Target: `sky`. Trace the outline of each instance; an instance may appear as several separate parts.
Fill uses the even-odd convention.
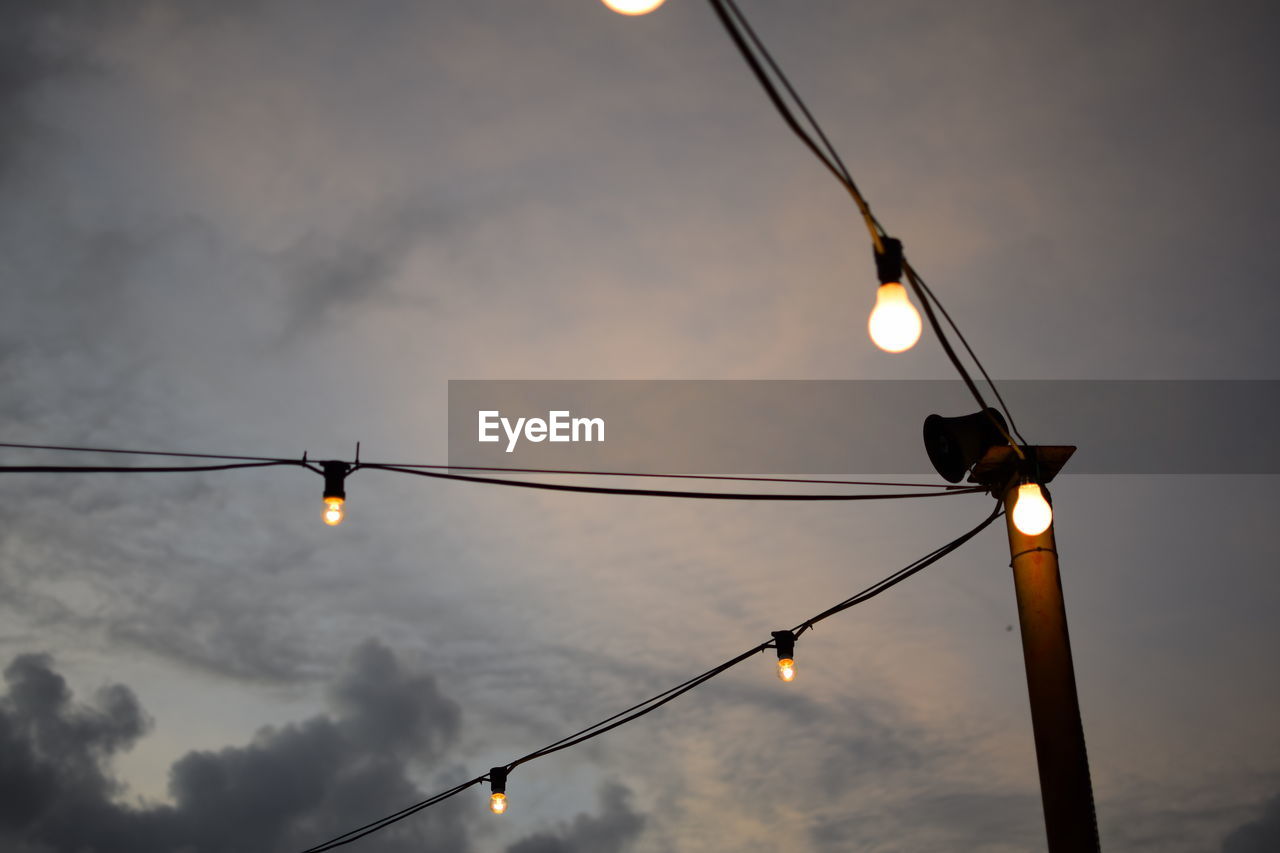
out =
[[[953,379],[935,338],[898,357],[876,351],[865,334],[876,281],[866,233],[849,198],[785,129],[704,2],[670,0],[648,17],[620,17],[594,0],[112,2],[4,0],[0,45],[0,441],[323,458],[446,461],[449,379]],[[0,846],[17,853],[297,851],[545,745],[769,638],[968,530],[990,511],[984,496],[863,504],[746,504],[546,493],[360,472],[347,480],[348,520],[336,530],[320,524],[320,479],[296,468],[144,476],[3,474],[0,480]],[[945,303],[997,379],[1278,379],[1276,198],[1280,196],[1275,4],[1256,2],[739,2],[819,118],[878,215]],[[782,686],[762,655],[634,724],[511,773],[509,813],[496,819],[478,787],[350,848],[545,853],[672,851],[1030,851],[1046,843],[1005,535],[995,528],[890,593],[826,622],[797,646],[798,681]],[[1249,853],[1280,848],[1280,636],[1273,476],[1070,474],[1054,483],[1057,538],[1103,849]],[[6,449],[0,464],[68,464],[67,456]],[[1204,441],[1249,442],[1257,421]],[[1034,443],[1072,443],[1046,424]]]

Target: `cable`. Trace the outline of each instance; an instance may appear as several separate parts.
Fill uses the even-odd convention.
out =
[[[962,344],[994,394],[1008,422],[1010,428],[1023,444],[1028,444],[1018,429],[1013,417],[998,388],[975,353],[965,337],[942,303],[916,269],[912,268],[910,273],[916,276],[920,288],[937,307]]]
[[[764,493],[706,492],[572,485],[568,484],[503,479],[446,473],[378,464],[361,463],[352,471],[367,468],[424,477],[525,488],[583,493],[699,499],[758,501],[850,501],[902,499],[946,496],[984,492],[986,487],[977,486],[939,492],[859,494],[855,495]]]
[[[837,168],[844,184],[851,194],[871,229],[873,241],[878,252],[882,248],[877,238],[885,235],[884,229],[880,225],[839,154],[826,135],[821,125],[808,108],[806,103],[792,85],[788,77],[775,60],[746,17],[732,0],[722,0],[747,36],[773,72],[815,132],[826,151],[829,159]]]
[[[775,641],[771,640],[755,646],[698,675],[624,710],[504,765],[507,770],[593,739],[650,713],[751,657],[773,646]],[[795,630],[797,636],[820,621],[875,596],[959,548],[987,527],[1004,512],[998,502],[994,511],[974,528],[842,602],[802,622]],[[453,796],[465,789],[486,780],[487,776],[481,776],[308,849],[302,853],[319,853],[353,842]]]
[[[44,445],[13,443],[0,443],[0,448],[34,449],[70,452],[90,452],[112,454],[143,455],[175,457],[219,459],[241,461],[284,462],[291,461],[273,457],[239,456],[199,453],[99,448],[74,446]]]
[[[349,463],[350,473],[363,468],[375,469],[435,478],[513,487],[587,493],[734,500],[833,501],[895,499],[974,493],[983,489],[976,487],[890,482],[681,474],[648,474],[635,472],[469,467],[456,468],[446,465],[363,463]],[[585,476],[618,476],[763,482],[844,485],[867,485],[905,488],[938,489],[932,492],[855,495],[707,492],[600,487],[461,475],[426,469],[437,469],[531,473],[566,474]],[[149,473],[215,471],[257,467],[298,466],[319,472],[304,456],[299,460],[213,454],[1,443],[0,447],[138,455],[244,460],[263,460],[204,466],[66,466],[48,465],[0,466],[0,473]]]
[[[488,776],[480,776],[435,795],[427,800],[417,803],[398,812],[367,824],[307,850],[302,853],[319,853],[349,844],[431,806],[448,799],[469,788],[486,780]]]
[[[1003,505],[998,500],[993,512],[986,519],[973,529],[923,557],[842,602],[803,622],[791,630],[798,637],[821,621],[876,596],[903,581],[956,550],[982,531],[1004,513]]]
[[[747,19],[734,6],[731,11],[725,0],[708,0],[727,32],[776,109],[791,130],[850,193],[861,212],[877,251],[881,251],[881,238],[867,202],[845,171],[825,155],[814,140],[805,132],[756,58],[742,35],[734,24],[734,15],[745,24]],[[770,58],[769,63],[785,82],[785,77]],[[801,105],[789,83],[785,83],[788,89]],[[764,53],[762,44],[752,34],[751,38],[759,45]],[[812,117],[803,105],[804,114],[812,121]],[[819,134],[825,139],[819,128]]]
[[[915,488],[962,489],[969,488],[952,484],[911,483],[901,482],[788,478],[780,477],[658,473],[563,469],[441,465],[402,463],[362,463],[361,467],[371,467],[375,465],[388,468],[433,469],[456,471],[478,471],[541,474],[558,474],[588,476],[608,476],[677,479],[686,479],[834,485],[849,485]]]
[[[353,468],[413,469],[574,475],[581,476],[606,476],[800,484],[874,486],[881,487],[932,489],[968,492],[971,488],[950,484],[916,483],[880,481],[697,474],[653,473],[638,472],[482,466],[459,466],[443,464],[403,463],[352,463]],[[69,452],[88,452],[116,454],[257,461],[269,464],[298,465],[317,470],[307,462],[305,453],[301,460],[266,457],[200,453],[8,443],[0,443],[0,448],[36,449]],[[245,466],[233,465],[200,467],[52,466],[0,466],[0,473],[114,473],[221,470]],[[495,483],[515,485],[524,483],[504,480]]]
[[[157,473],[213,471],[282,466],[291,466],[310,467],[297,460],[274,460],[276,461],[236,463],[201,466],[171,466],[159,467],[137,466],[0,466],[0,473]]]
[[[914,268],[904,262],[905,276],[920,300],[927,318],[947,356],[960,375],[964,383],[987,417],[1014,450],[1019,459],[1026,460],[1025,453],[1019,443],[1011,437],[1007,428],[988,411],[989,407],[973,379],[962,364],[942,329],[938,321],[929,298],[929,294],[924,288]]]

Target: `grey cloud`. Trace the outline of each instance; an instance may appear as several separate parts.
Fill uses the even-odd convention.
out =
[[[105,806],[119,787],[102,766],[115,753],[127,748],[151,725],[129,688],[117,685],[102,689],[93,704],[76,706],[64,679],[54,671],[48,656],[29,654],[16,657],[3,673],[9,691],[0,701],[0,838],[11,844],[20,838],[49,840],[66,832],[66,827],[83,808]]]
[[[424,797],[409,777],[410,766],[438,766],[462,726],[459,706],[439,691],[432,676],[406,671],[388,647],[370,639],[356,648],[329,691],[333,712],[276,728],[264,728],[246,745],[190,752],[171,765],[171,805],[131,806],[119,802],[124,790],[110,773],[110,758],[132,746],[152,724],[132,692],[120,684],[100,689],[91,704],[78,705],[48,655],[19,655],[4,672],[9,692],[0,699],[0,846],[21,853],[213,853],[224,851],[298,851]],[[601,788],[599,814],[582,814],[554,829],[533,834],[509,847],[510,853],[620,853],[639,837],[647,819],[630,806],[631,791],[611,783]],[[428,811],[362,840],[360,849],[380,853],[434,849],[463,853],[472,849],[464,809],[444,807]]]
[[[407,257],[425,238],[453,227],[456,216],[445,208],[419,204],[412,204],[378,211],[355,219],[338,235],[310,232],[270,259],[283,282],[287,298],[283,337],[290,339],[321,324],[343,309],[390,296],[390,290]]]
[[[1280,849],[1280,795],[1274,797],[1266,804],[1260,817],[1231,831],[1224,840],[1222,848],[1223,853],[1269,853]]]
[[[572,821],[554,831],[540,832],[519,841],[507,848],[507,853],[618,853],[629,848],[639,836],[645,826],[645,816],[634,811],[630,806],[631,791],[617,782],[604,785],[600,792],[601,813],[597,815],[580,814]]]
[[[102,689],[93,705],[75,706],[66,684],[47,656],[23,655],[5,671],[9,693],[0,703],[0,841],[9,849],[21,842],[31,851],[157,852],[278,851],[298,850],[422,797],[407,775],[410,764],[436,761],[461,724],[458,706],[438,691],[431,677],[405,673],[387,648],[371,640],[356,649],[332,690],[337,712],[277,728],[262,729],[249,745],[189,753],[172,765],[170,787],[174,805],[132,809],[113,799],[121,791],[108,770],[111,756],[133,744],[149,723],[132,692],[120,685]],[[458,810],[439,809],[370,839],[363,848],[372,851],[420,850],[429,842],[454,852],[471,849]]]

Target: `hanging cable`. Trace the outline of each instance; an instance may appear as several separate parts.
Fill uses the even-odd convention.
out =
[[[409,463],[375,463],[388,468],[540,474],[556,474],[586,476],[598,476],[754,482],[795,484],[848,485],[913,488],[963,489],[967,487],[950,484],[914,483],[891,481],[879,481],[758,476],[655,473],[588,470],[503,467],[413,464]]]
[[[914,276],[924,296],[936,306],[958,338],[968,354],[981,373],[983,377],[995,396],[1012,432],[1024,445],[1028,443],[1018,429],[1012,415],[997,386],[988,373],[963,334],[942,303],[937,297],[917,270],[911,268],[910,275]]]
[[[285,466],[310,467],[299,461],[275,460],[263,462],[232,463],[217,465],[193,466],[69,466],[47,465],[0,466],[0,473],[79,473],[161,473],[218,471],[240,469]]]
[[[508,773],[521,765],[591,740],[650,713],[746,660],[770,648],[791,652],[798,636],[822,620],[875,596],[956,550],[987,527],[1003,513],[1002,506],[998,503],[993,512],[971,530],[842,602],[810,618],[791,631],[774,632],[771,640],[759,644],[696,676],[581,730],[493,770],[501,771],[501,782],[504,794]],[[307,849],[302,853],[320,853],[353,842],[453,796],[465,789],[491,779],[492,770],[489,775],[480,776],[351,831]],[[790,648],[783,647],[789,642]]]
[[[411,469],[569,475],[588,477],[598,476],[772,483],[789,484],[844,485],[969,491],[970,487],[946,484],[887,481],[700,474],[663,473],[485,466],[459,466],[444,464],[407,463],[360,463],[357,467],[375,467],[389,469]],[[8,443],[0,443],[0,448],[34,449],[73,452],[254,461],[285,465],[300,465],[318,473],[323,473],[316,463],[309,463],[305,454],[299,459],[165,451]],[[158,468],[99,466],[0,466],[0,473],[42,473],[55,472],[78,473],[126,473],[138,471],[180,471],[223,470],[222,466]]]
[[[71,452],[87,452],[109,454],[140,455],[189,458],[200,458],[242,461],[282,462],[289,460],[271,457],[241,456],[186,452],[159,451],[72,446],[13,443],[0,443],[0,448],[31,449]]]
[[[811,494],[707,492],[592,486],[472,476],[370,463],[362,463],[353,470],[367,469],[382,470],[424,477],[524,488],[583,493],[698,499],[756,501],[860,501],[902,499],[945,496],[986,492],[986,487],[978,486],[940,492],[883,493],[869,494]]]

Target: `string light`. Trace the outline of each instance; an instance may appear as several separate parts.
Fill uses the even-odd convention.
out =
[[[506,767],[494,767],[490,771],[491,794],[489,804],[490,811],[497,815],[504,814],[509,806],[505,791],[508,771]]]
[[[605,6],[617,13],[630,16],[637,16],[650,13],[662,5],[666,0],[602,0]]]
[[[792,682],[796,676],[796,665],[794,659],[795,634],[792,630],[772,631],[778,658],[777,667],[777,675],[780,680],[787,683]]]
[[[322,519],[327,526],[336,526],[341,524],[345,516],[345,479],[352,467],[343,461],[332,460],[321,463],[325,482],[324,486]]]
[[[871,339],[880,349],[890,353],[901,353],[913,347],[921,335],[922,325],[920,314],[911,303],[906,289],[902,284],[903,254],[901,241],[893,238],[882,238],[880,247],[875,254],[877,273],[880,285],[877,291],[875,305],[869,317],[868,328]]]
[[[1011,516],[1015,527],[1025,535],[1036,536],[1045,532],[1052,525],[1053,516],[1052,509],[1040,485],[1033,481],[1025,480],[1019,486]]]

